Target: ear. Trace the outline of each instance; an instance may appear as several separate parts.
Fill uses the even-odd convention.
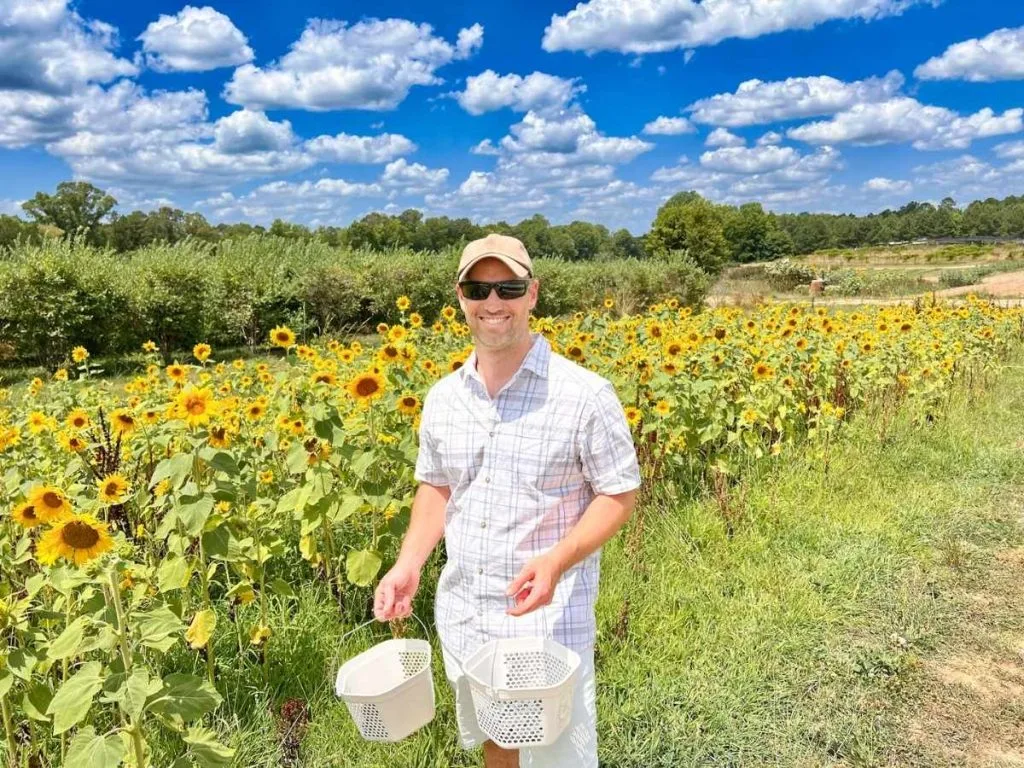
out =
[[[536,306],[539,293],[539,278],[533,278],[529,289],[530,303],[529,309],[532,311]]]

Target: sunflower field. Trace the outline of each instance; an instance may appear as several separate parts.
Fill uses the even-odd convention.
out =
[[[310,581],[329,584],[345,623],[353,626],[369,617],[372,588],[395,554],[410,513],[421,403],[431,384],[461,366],[473,348],[469,331],[449,305],[428,323],[404,295],[396,301],[399,322],[378,326],[379,344],[327,340],[304,346],[286,325],[269,331],[270,356],[255,360],[220,360],[209,344],[198,343],[189,358],[166,365],[156,342],[145,342],[150,364],[122,385],[103,378],[82,346],[47,380],[35,379],[21,394],[0,390],[0,710],[9,766],[224,766],[234,759],[229,723],[245,697],[240,680],[268,695],[282,613]],[[992,377],[1024,336],[1024,313],[970,298],[964,305],[913,305],[831,312],[802,305],[768,304],[749,312],[727,307],[698,313],[668,298],[637,314],[620,315],[611,297],[601,310],[530,321],[557,352],[611,379],[621,397],[638,446],[647,493],[722,490],[751,463],[768,461],[793,447],[811,445],[827,468],[830,443],[848,418],[865,409],[876,416],[881,440],[894,415],[907,413],[922,427],[941,418],[952,391]]]

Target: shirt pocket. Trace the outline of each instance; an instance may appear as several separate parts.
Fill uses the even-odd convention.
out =
[[[481,440],[469,430],[459,431],[452,430],[438,441],[437,447],[443,469],[447,476],[453,493],[471,483],[478,473],[483,462],[484,445]]]
[[[554,429],[549,425],[527,422],[521,426],[518,454],[515,458],[513,472],[518,484],[549,496],[559,497],[577,485],[582,477],[582,471],[575,434],[569,429]]]

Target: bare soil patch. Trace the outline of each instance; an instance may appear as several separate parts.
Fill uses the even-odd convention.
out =
[[[905,743],[894,746],[889,765],[979,768],[1024,768],[1024,548],[1011,548],[997,553],[985,576],[965,590],[963,624],[941,653],[922,664],[923,681],[915,712],[910,718]]]
[[[936,291],[936,295],[943,296],[952,296],[984,292],[990,295],[1000,297],[1014,297],[1024,295],[1024,270],[993,274],[982,279],[981,283],[969,286],[945,289]]]

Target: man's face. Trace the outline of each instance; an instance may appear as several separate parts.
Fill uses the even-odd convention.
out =
[[[486,300],[476,301],[468,300],[464,297],[461,288],[457,288],[459,302],[476,343],[481,346],[494,350],[511,348],[529,336],[529,314],[536,304],[538,292],[538,281],[533,279],[525,295],[517,299],[503,300],[499,297],[496,290],[492,290]],[[498,259],[486,258],[475,264],[463,279],[476,281],[495,282],[517,278],[510,268]]]

